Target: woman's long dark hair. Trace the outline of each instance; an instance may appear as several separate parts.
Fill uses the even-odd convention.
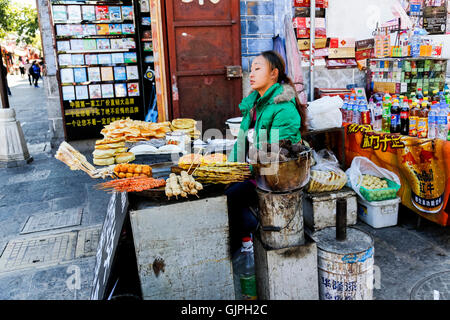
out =
[[[295,86],[293,82],[287,75],[285,72],[285,64],[284,60],[277,52],[273,51],[266,51],[261,53],[261,54],[269,63],[272,68],[272,70],[276,68],[279,72],[279,74],[277,82],[281,84],[287,84],[291,86],[294,90],[295,94],[296,107],[300,115],[301,119],[300,131],[302,135],[307,131],[306,116],[306,110],[307,106],[301,103],[298,96]]]

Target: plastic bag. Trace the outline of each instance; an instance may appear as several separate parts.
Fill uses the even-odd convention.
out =
[[[342,114],[340,110],[343,104],[343,100],[338,96],[331,97],[327,96],[321,98],[309,103],[307,110],[307,116],[309,127],[313,130],[320,130],[329,128],[342,127]]]
[[[399,185],[401,184],[399,177],[394,173],[386,169],[380,167],[368,159],[364,157],[355,157],[352,162],[350,168],[346,170],[346,174],[348,177],[348,186],[354,190],[361,198],[365,199],[365,197],[361,194],[360,189],[362,182],[362,175],[365,174],[375,176],[379,178],[385,178],[395,182]]]
[[[311,178],[306,191],[310,193],[319,192],[331,191],[335,191],[339,190],[343,188],[347,182],[347,177],[344,171],[339,168],[339,162],[333,153],[327,149],[323,149],[316,153],[313,149],[313,157],[316,163],[311,169]]]

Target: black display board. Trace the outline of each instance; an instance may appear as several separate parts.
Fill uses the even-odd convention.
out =
[[[53,0],[51,4],[52,20],[54,27],[58,69],[57,76],[59,85],[66,136],[67,141],[100,137],[100,131],[106,125],[116,120],[129,118],[139,120],[144,120],[142,77],[140,62],[139,42],[136,33],[136,6],[134,0],[111,1],[97,1],[83,0],[79,1]]]
[[[91,300],[100,300],[105,299],[105,292],[107,287],[110,274],[114,261],[116,255],[116,251],[124,222],[127,214],[128,206],[127,192],[121,193],[114,192],[111,197],[110,201],[108,205],[107,214],[104,221],[97,249],[96,260],[96,264],[94,272],[94,279],[91,294]]]
[[[136,16],[137,16],[137,34],[139,38],[139,48],[141,57],[141,70],[143,77],[142,83],[144,88],[143,93],[143,98],[146,121],[157,122],[157,102],[156,91],[155,72],[153,44],[150,7],[149,0],[140,0]]]

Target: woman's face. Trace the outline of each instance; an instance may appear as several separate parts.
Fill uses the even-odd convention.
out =
[[[250,75],[250,85],[252,89],[258,91],[262,96],[267,89],[277,82],[278,74],[278,69],[272,69],[268,61],[262,56],[257,56],[252,63]]]

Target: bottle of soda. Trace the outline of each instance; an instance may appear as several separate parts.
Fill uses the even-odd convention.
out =
[[[439,91],[437,90],[433,90],[433,93],[432,102],[435,102],[440,103],[441,98],[439,94]]]
[[[417,99],[416,94],[415,92],[411,92],[410,96],[410,100],[412,100],[412,102],[416,102]]]
[[[418,119],[420,108],[418,108],[418,106],[417,102],[413,102],[412,105],[412,107],[410,111],[409,120],[409,136],[414,137],[418,136],[417,135],[417,131]]]
[[[416,94],[418,101],[419,99],[419,107],[420,105],[421,104],[424,97],[423,93],[421,88],[418,88],[417,91],[417,96]]]
[[[409,109],[410,111],[409,105],[409,101],[405,99],[403,102],[402,107],[400,113],[400,133],[403,135],[408,135],[409,133]]]
[[[383,102],[382,107],[383,105],[382,125],[382,131],[388,133],[390,132],[390,125],[391,119],[390,115],[391,105],[391,98],[388,92],[386,92],[383,98]]]
[[[383,111],[382,102],[379,97],[378,99],[374,109],[373,116],[373,130],[378,132],[382,130],[382,119]]]
[[[400,133],[400,111],[399,100],[397,99],[395,99],[392,104],[390,112],[391,116],[390,131],[390,133]]]
[[[429,92],[425,90],[423,91],[424,99],[427,98],[428,101],[430,102]],[[428,109],[430,109],[429,107]]]
[[[431,139],[432,139],[436,138],[437,124],[438,115],[437,112],[436,107],[436,103],[432,104],[431,108],[428,114],[428,132],[427,137]]]
[[[419,112],[419,116],[417,128],[417,134],[418,138],[427,138],[428,130],[428,113],[429,113],[426,102],[422,102],[422,107]]]
[[[236,297],[237,300],[257,300],[256,283],[254,261],[253,243],[250,237],[246,237],[242,239],[242,245],[241,249],[233,259],[232,263],[233,267],[234,284]]]
[[[422,105],[426,102],[427,109],[430,110],[431,108],[431,102],[429,101],[429,97],[425,96],[422,102]]]
[[[450,91],[447,85],[446,83],[444,91],[444,96],[446,100],[446,104],[449,104],[450,106]]]

